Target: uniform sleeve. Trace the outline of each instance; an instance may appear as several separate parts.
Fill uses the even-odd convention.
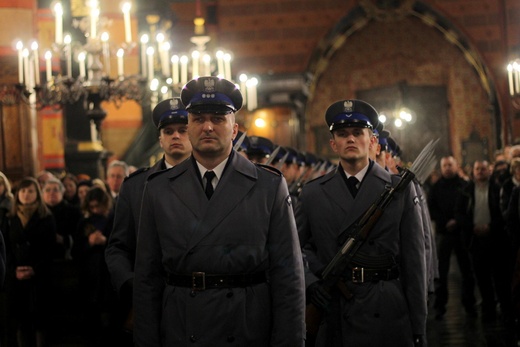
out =
[[[139,221],[138,235],[135,268],[134,291],[134,310],[135,314],[134,329],[134,338],[136,345],[140,347],[148,346],[161,347],[161,333],[160,331],[162,295],[165,287],[163,266],[162,265],[162,252],[160,247],[156,224],[154,213],[154,202],[153,196],[145,186],[141,215]]]
[[[271,346],[303,346],[305,331],[304,313],[305,307],[303,269],[302,258],[295,221],[287,186],[285,180],[281,179],[279,185],[272,212],[269,230],[269,237],[268,241],[270,262],[269,277],[271,287],[273,320],[273,327],[271,339]]]
[[[110,236],[108,245],[105,252],[105,256],[112,283],[115,290],[119,293],[124,283],[133,279],[134,275],[134,267],[136,243],[136,233],[135,216],[133,215],[131,189],[129,185],[133,181],[127,181],[122,187],[116,204],[113,228]],[[141,195],[135,198],[141,199]]]
[[[318,277],[312,272],[311,266],[317,268],[322,268],[322,267],[315,252],[315,247],[313,241],[308,218],[308,214],[305,210],[305,202],[306,190],[304,189],[301,194],[295,210],[295,215],[296,221],[300,244],[302,251],[303,265],[304,263],[305,282],[306,288],[312,283],[318,280]],[[319,271],[316,268],[315,271]]]
[[[424,234],[422,231],[422,224],[421,213],[415,189],[413,185],[409,185],[404,195],[404,206],[400,233],[401,271],[400,278],[402,282],[404,292],[408,305],[413,335],[424,335],[426,331],[427,305],[426,275],[425,254],[425,245]]]

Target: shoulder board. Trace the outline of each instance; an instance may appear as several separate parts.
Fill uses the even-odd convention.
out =
[[[255,165],[261,168],[271,172],[280,176],[282,176],[282,172],[277,169],[269,165],[267,165],[256,163]]]
[[[149,170],[151,168],[149,167],[143,167],[145,168],[140,168],[129,175],[130,176],[125,177],[124,181],[125,181],[140,174]]]
[[[164,173],[169,171],[171,168],[170,169],[166,169],[157,171],[152,173],[147,177],[147,181],[148,181],[154,178],[155,177],[160,175]]]

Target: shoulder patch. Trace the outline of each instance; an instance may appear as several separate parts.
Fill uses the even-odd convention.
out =
[[[257,163],[255,165],[261,168],[271,172],[279,176],[282,176],[282,172],[277,169],[271,166]]]
[[[124,181],[125,181],[140,174],[149,170],[151,168],[149,167],[142,167],[144,168],[140,168],[129,175],[130,176],[125,177]]]

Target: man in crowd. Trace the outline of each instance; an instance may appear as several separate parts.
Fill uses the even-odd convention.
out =
[[[435,291],[435,300],[436,318],[441,320],[446,312],[446,305],[448,301],[448,274],[452,252],[455,253],[461,274],[462,282],[461,300],[467,314],[471,316],[476,316],[475,303],[473,270],[467,249],[463,242],[461,235],[461,227],[455,218],[456,203],[468,183],[458,175],[459,167],[454,157],[446,155],[440,161],[441,178],[432,186],[428,196],[428,204],[432,219],[435,223],[437,248],[439,278]]]
[[[106,182],[108,186],[110,195],[111,195],[115,202],[119,194],[124,178],[129,175],[129,168],[127,164],[123,161],[115,160],[110,163],[107,169],[106,178]]]

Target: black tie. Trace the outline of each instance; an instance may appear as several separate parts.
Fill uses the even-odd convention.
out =
[[[359,183],[358,179],[354,176],[350,176],[347,180],[347,184],[348,188],[351,193],[353,197],[357,197],[356,196],[358,190],[357,185]]]
[[[214,189],[212,183],[213,178],[217,176],[216,175],[213,171],[206,171],[206,173],[204,175],[206,182],[205,193],[209,201],[214,191]]]

